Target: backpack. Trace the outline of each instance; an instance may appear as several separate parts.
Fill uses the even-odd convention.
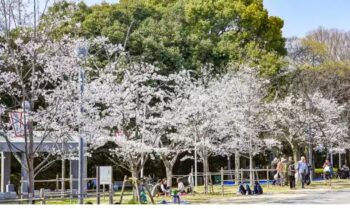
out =
[[[246,195],[252,195],[252,192],[250,188],[249,184],[246,184]]]
[[[238,188],[238,193],[244,195],[246,194],[246,191],[243,185],[241,183]]]

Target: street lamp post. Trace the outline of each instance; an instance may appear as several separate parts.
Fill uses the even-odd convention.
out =
[[[85,146],[83,136],[83,134],[82,123],[79,127],[79,172],[78,176],[79,176],[78,180],[79,200],[79,204],[83,204],[84,200],[84,156]],[[83,104],[84,84],[84,79],[85,75],[84,68],[80,67],[79,72],[79,80],[80,100],[80,114],[82,115],[84,111]],[[79,45],[77,49],[77,53],[79,58],[85,58],[87,55],[87,50],[86,46],[82,45]]]
[[[312,149],[312,140],[311,127],[310,116],[310,112],[312,104],[311,101],[307,101],[306,103],[306,107],[308,115],[308,139],[309,137],[308,142],[308,153],[309,163],[312,168],[313,168]],[[310,172],[310,181],[312,181],[313,177],[313,172]]]
[[[195,137],[195,141],[194,156],[194,165],[195,181],[195,191],[197,191],[198,182],[197,179],[198,174],[197,173],[197,147],[196,142],[197,144],[196,135]]]

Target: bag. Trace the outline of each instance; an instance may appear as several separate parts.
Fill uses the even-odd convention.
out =
[[[299,173],[297,172],[296,171],[295,176],[296,181],[300,180],[299,179]]]
[[[276,180],[280,178],[280,174],[278,173],[277,172],[274,176],[275,181]]]
[[[323,170],[325,172],[323,173],[330,172],[330,166],[326,165]]]

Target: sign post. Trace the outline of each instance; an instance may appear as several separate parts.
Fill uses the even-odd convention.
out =
[[[98,166],[96,169],[96,189],[97,201],[96,201],[99,206],[100,202],[100,170]]]
[[[99,184],[106,185],[106,184],[109,185],[109,204],[113,204],[113,186],[112,179],[113,181],[112,172],[112,166],[100,166],[99,169]]]

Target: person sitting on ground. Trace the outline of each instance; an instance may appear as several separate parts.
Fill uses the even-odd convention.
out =
[[[184,184],[183,183],[179,177],[177,180],[178,185],[178,189],[179,193],[184,194],[182,193],[186,193]]]
[[[258,195],[263,194],[263,190],[261,186],[258,181],[255,181],[254,190],[254,194]]]
[[[338,170],[338,174],[341,179],[345,179],[349,178],[350,175],[349,168],[346,164],[343,164],[340,170]]]
[[[250,188],[249,184],[246,184],[246,195],[252,195],[252,192]]]
[[[244,195],[246,194],[246,191],[242,183],[239,184],[241,185],[239,185],[237,194]]]
[[[164,195],[164,193],[163,193],[161,188],[162,182],[162,181],[163,180],[159,179],[156,184],[153,188],[152,191],[152,195],[153,197],[161,195]]]
[[[165,196],[170,195],[170,189],[167,184],[167,180],[165,179],[163,179],[161,186],[162,194],[163,192]]]
[[[146,204],[147,202],[147,198],[146,193],[143,189],[141,192],[140,190],[140,200],[141,204]]]

